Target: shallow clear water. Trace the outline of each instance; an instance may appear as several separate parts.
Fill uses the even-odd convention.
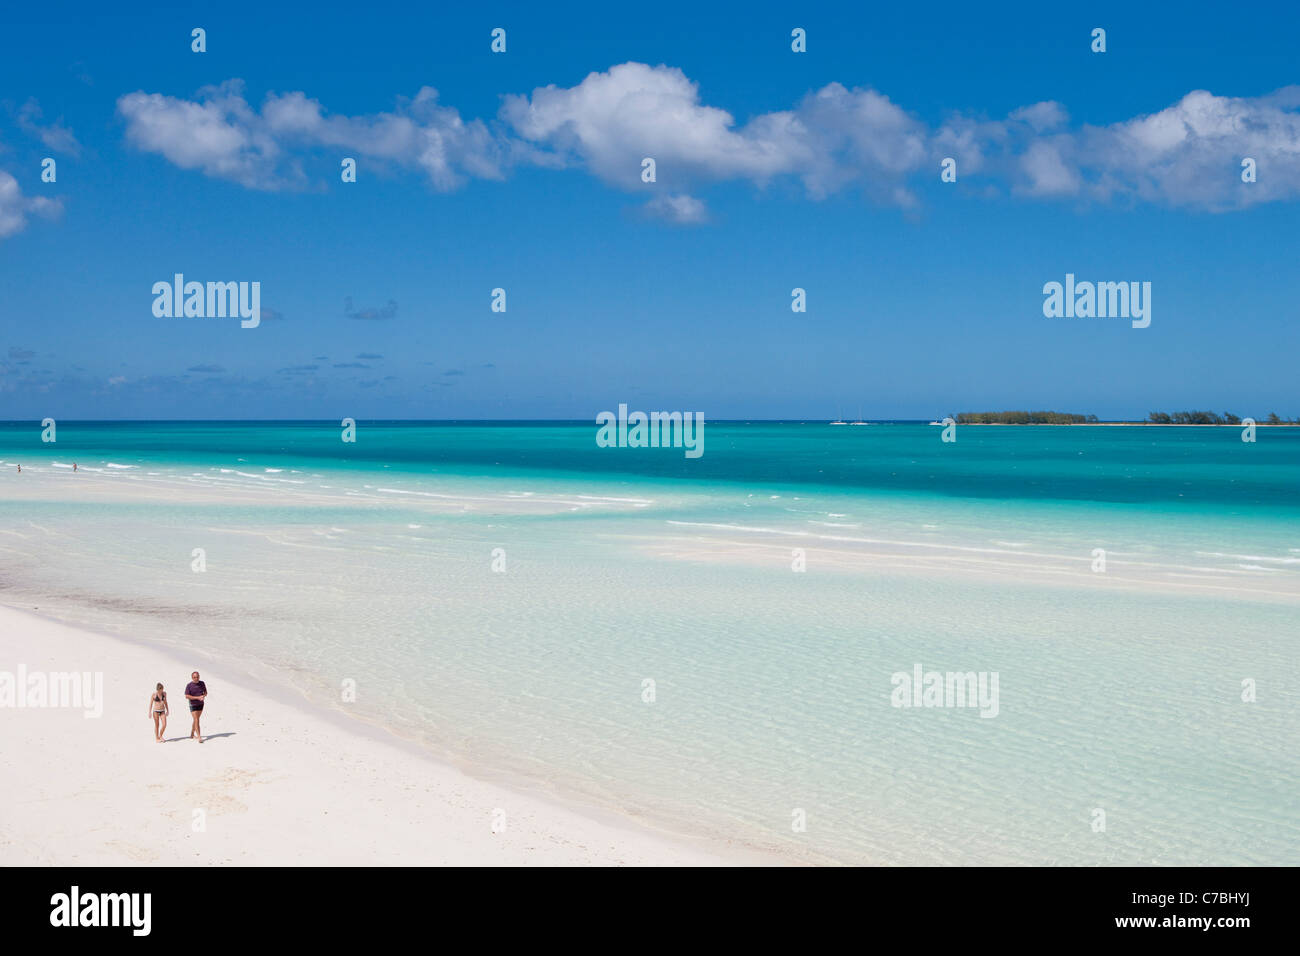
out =
[[[1300,428],[1262,429],[1252,445],[1231,428],[963,427],[952,445],[927,425],[707,424],[704,457],[688,461],[679,449],[598,449],[593,424],[360,424],[356,445],[342,444],[335,423],[66,424],[49,446],[34,423],[0,424],[0,600],[129,636],[189,648],[267,679],[286,682],[316,701],[382,724],[473,765],[676,826],[837,860],[909,863],[1296,863],[1300,846],[1299,696],[1291,679],[1300,627]],[[998,716],[982,719],[977,709],[891,707],[892,676],[924,670],[998,673]],[[343,680],[357,681],[357,702],[339,701]],[[206,572],[191,571],[193,548],[206,550]],[[1257,681],[1258,701],[1240,700],[1245,679]],[[806,811],[806,832],[791,830],[794,811]],[[1106,831],[1092,829],[1095,809],[1106,810]]]

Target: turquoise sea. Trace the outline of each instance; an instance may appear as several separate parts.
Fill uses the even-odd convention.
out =
[[[708,422],[701,459],[677,449],[598,448],[593,422],[360,422],[350,445],[337,422],[59,423],[56,443],[43,443],[38,422],[0,423],[0,602],[201,656],[215,677],[225,669],[298,692],[311,702],[387,728],[471,769],[680,831],[773,847],[799,859],[881,863],[1278,864],[1300,862],[1300,696],[1293,665],[1300,646],[1300,427],[1259,428],[1253,444],[1231,427],[959,426],[954,444],[926,423]],[[997,716],[966,707],[895,707],[893,675],[924,671],[997,674]],[[345,680],[358,687],[355,703],[340,699]]]

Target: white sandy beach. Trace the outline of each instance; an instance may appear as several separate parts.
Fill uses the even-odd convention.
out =
[[[780,862],[779,858],[746,849],[710,845],[644,828],[637,823],[562,807],[551,799],[521,793],[465,774],[376,729],[346,727],[329,716],[232,682],[208,664],[199,667],[209,689],[202,745],[188,738],[190,722],[183,695],[191,666],[167,652],[76,629],[27,612],[0,606],[0,672],[103,672],[103,715],[97,719],[70,708],[0,708],[0,865],[711,865]],[[146,701],[156,681],[165,683],[173,709],[164,744],[155,743]],[[504,811],[505,831],[493,833],[495,811]],[[196,809],[207,816],[202,833],[193,826]]]
[[[1156,481],[1164,504],[877,494],[801,485],[788,488],[526,473],[484,477],[273,460],[237,464],[81,453],[77,473],[44,459],[0,474],[0,688],[7,672],[99,671],[106,681],[104,716],[86,720],[77,709],[0,710],[0,863],[503,864],[848,863],[883,864],[1273,865],[1293,858],[1296,712],[1286,685],[1247,703],[1242,682],[1285,672],[1293,657],[1300,553],[1292,512],[1251,503],[1278,490],[1280,476],[1223,463],[1206,451],[1196,473],[1244,511],[1207,506],[1182,476],[1184,456],[1083,488],[1105,496],[1127,481]],[[893,705],[892,683],[917,667],[997,674],[1005,696],[995,721],[967,709],[909,710]],[[197,667],[211,690],[202,745],[190,741],[182,688]],[[161,679],[176,709],[165,745],[154,744],[146,700]],[[1092,453],[1095,434],[1033,473],[1050,482]],[[1089,808],[1119,807],[1122,826],[1098,840]],[[1234,445],[1231,450],[1289,467],[1285,449]],[[339,700],[343,680],[357,681],[358,701]]]

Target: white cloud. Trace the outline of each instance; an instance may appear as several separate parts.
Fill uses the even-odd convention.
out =
[[[852,183],[893,195],[899,186],[899,176],[917,167],[925,153],[924,127],[880,93],[831,84],[805,98],[794,110],[763,113],[739,128],[730,112],[701,103],[698,87],[676,68],[627,62],[602,73],[592,73],[571,89],[549,86],[534,90],[530,96],[506,96],[500,115],[519,136],[555,156],[563,166],[580,163],[605,182],[630,189],[641,188],[641,162],[646,156],[656,160],[657,185],[675,187],[701,179],[743,179],[761,186],[779,175],[796,175],[814,198],[822,198]]]
[[[81,147],[75,136],[63,123],[61,118],[47,125],[42,124],[43,113],[36,99],[28,99],[17,113],[17,123],[21,129],[40,140],[48,149],[76,156],[80,154]]]
[[[1058,141],[1040,140],[1031,143],[1020,159],[1020,168],[1028,182],[1017,184],[1019,189],[1029,194],[1038,196],[1071,195],[1077,193],[1080,187],[1080,179],[1078,173],[1065,158],[1063,153],[1071,149],[1067,139]]]
[[[414,99],[401,101],[396,112],[354,117],[327,115],[320,103],[299,92],[267,95],[260,113],[244,99],[242,82],[233,80],[219,86],[203,88],[195,101],[137,91],[119,98],[118,109],[127,122],[127,138],[142,150],[158,153],[176,165],[254,188],[271,190],[304,185],[306,180],[294,148],[328,148],[424,171],[437,189],[453,189],[470,177],[501,178],[504,147],[480,120],[464,122],[455,110],[438,105],[436,89],[423,87]]]
[[[941,158],[956,157],[960,184],[982,194],[1156,203],[1195,209],[1231,209],[1265,201],[1300,199],[1300,86],[1253,98],[1230,98],[1197,91],[1159,112],[1106,126],[1071,127],[1065,108],[1053,101],[1026,105],[999,119],[956,113],[937,125],[926,124],[877,91],[829,83],[786,109],[758,114],[741,123],[727,110],[703,102],[699,87],[678,68],[630,62],[589,74],[573,87],[548,86],[506,97],[495,120],[464,119],[428,86],[390,111],[354,116],[332,114],[302,91],[268,95],[259,111],[247,103],[238,80],[202,90],[194,100],[136,91],[118,100],[130,142],[179,166],[265,190],[305,184],[303,153],[320,148],[422,173],[437,189],[455,189],[471,178],[502,179],[518,164],[584,169],[604,183],[632,192],[656,192],[644,208],[673,222],[699,222],[706,216],[698,191],[707,182],[742,181],[761,189],[785,178],[817,201],[844,192],[862,193],[878,202],[906,207],[917,204],[916,185],[937,180]],[[1240,159],[1256,158],[1260,181],[1248,186],[1240,182]],[[643,158],[656,162],[656,183],[641,182]]]
[[[145,151],[158,153],[182,169],[197,169],[210,176],[229,179],[251,188],[272,189],[282,184],[281,174],[276,171],[281,149],[242,97],[242,85],[236,80],[215,87],[206,87],[199,92],[199,101],[189,101],[154,93],[135,92],[118,98],[118,110],[127,122],[127,138],[132,144]]]
[[[698,89],[679,69],[626,62],[603,73],[590,73],[577,87],[561,88],[553,85],[534,90],[531,96],[506,96],[500,115],[524,139],[551,150],[568,162],[579,161],[604,181],[634,189],[640,185],[642,158],[654,158],[661,181],[689,176],[763,178],[792,170],[789,149],[796,144],[778,129],[734,130],[734,118],[726,111],[700,104]]]
[[[13,235],[24,229],[31,214],[53,217],[61,211],[61,202],[56,199],[24,196],[18,182],[11,174],[0,169],[0,240]]]
[[[1260,98],[1219,97],[1206,91],[1193,91],[1165,110],[1102,128],[1086,127],[1077,135],[1078,165],[1099,199],[1114,197],[1215,210],[1238,208],[1269,201],[1300,198],[1300,87],[1292,85]],[[1242,158],[1254,158],[1258,168],[1258,182],[1244,185],[1240,179]]]
[[[326,115],[320,103],[301,92],[267,96],[261,117],[271,135],[311,145],[335,147],[361,155],[423,170],[438,189],[452,189],[462,184],[467,177],[501,179],[508,146],[490,132],[486,124],[479,120],[465,122],[456,110],[439,105],[437,90],[423,86],[412,100],[400,100],[398,112],[355,117]]]
[[[1008,116],[1008,120],[1012,122],[1025,123],[1036,132],[1041,132],[1056,129],[1065,124],[1069,117],[1061,105],[1053,101],[1044,101],[1014,110]]]
[[[910,194],[903,185],[906,176],[921,167],[927,156],[927,132],[923,125],[875,90],[848,89],[838,83],[831,83],[802,101],[795,113],[795,125],[804,132],[811,153],[799,174],[811,196],[821,198],[851,185],[861,185],[881,198],[890,198],[904,205],[911,205]]]
[[[707,210],[704,202],[685,194],[666,194],[655,198],[646,203],[644,208],[648,214],[678,224],[687,225],[700,224],[707,221]]]

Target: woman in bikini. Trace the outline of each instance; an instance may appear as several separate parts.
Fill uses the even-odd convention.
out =
[[[150,696],[150,713],[154,720],[156,742],[163,742],[169,711],[169,706],[163,684],[158,682],[155,692]]]

